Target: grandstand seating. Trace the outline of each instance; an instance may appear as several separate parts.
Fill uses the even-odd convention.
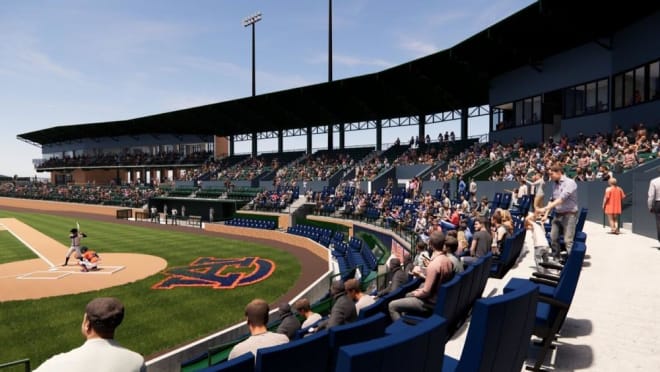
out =
[[[534,366],[534,370],[540,370],[548,350],[550,349],[555,338],[560,331],[569,310],[579,279],[586,250],[586,245],[578,241],[572,249],[571,253],[562,273],[561,279],[558,283],[537,278],[533,278],[529,280],[525,279],[514,278],[508,283],[504,289],[505,293],[515,290],[526,285],[531,281],[542,285],[540,291],[541,293],[536,311],[536,317],[533,334],[543,339],[541,352]]]
[[[272,230],[277,229],[277,222],[270,220],[265,220],[246,218],[234,218],[225,222],[225,225],[232,226],[254,228]]]
[[[407,332],[403,332],[364,342],[345,346],[340,348],[335,371],[341,372],[366,371],[398,372],[403,371],[438,371],[442,365],[446,338],[447,324],[444,318],[434,315],[425,320],[418,326]]]
[[[479,300],[475,303],[468,333],[463,349],[460,360],[445,356],[442,368],[442,372],[467,371],[482,371],[519,372],[525,359],[535,319],[534,312],[537,305],[538,290],[535,285],[528,283],[512,291],[499,296]]]
[[[330,356],[329,341],[329,335],[328,330],[324,330],[309,336],[283,344],[266,348],[258,349],[255,364],[255,371],[260,372],[298,371],[303,372],[318,370],[323,370]]]
[[[526,229],[519,229],[514,232],[513,236],[507,237],[505,240],[502,251],[499,256],[494,258],[490,273],[491,277],[502,278],[516,262],[522,250],[524,244],[526,233]]]
[[[253,353],[249,352],[231,360],[208,367],[197,371],[198,372],[250,372],[254,371],[255,362],[255,358]]]

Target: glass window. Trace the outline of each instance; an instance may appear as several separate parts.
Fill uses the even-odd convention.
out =
[[[643,66],[635,69],[635,88],[633,98],[633,103],[635,104],[643,102],[646,100],[645,87],[645,67]]]
[[[586,113],[593,113],[597,111],[597,86],[596,82],[586,84]]]
[[[598,104],[597,111],[601,112],[603,111],[607,111],[609,108],[608,79],[604,79],[597,82],[597,100]]]
[[[634,94],[634,70],[630,70],[624,74],[624,106],[628,106],[633,104]]]
[[[660,98],[660,62],[656,61],[656,62],[650,64],[649,69],[649,99],[656,99]]]
[[[575,98],[575,115],[583,115],[585,112],[585,87],[584,85],[580,85],[575,87],[575,92],[574,90]]]
[[[515,110],[514,108],[515,114],[515,119],[516,117],[515,124],[517,126],[519,126],[523,124],[523,101],[516,101],[515,104]]]
[[[524,124],[530,124],[533,122],[532,117],[533,112],[532,105],[532,98],[528,98],[524,100]]]
[[[569,88],[564,91],[564,116],[568,118],[575,116],[575,97],[574,88]]]
[[[541,120],[541,96],[537,96],[533,98],[533,110],[532,119],[533,123],[539,123]]]
[[[614,78],[614,108],[619,108],[623,106],[623,75],[616,75]]]

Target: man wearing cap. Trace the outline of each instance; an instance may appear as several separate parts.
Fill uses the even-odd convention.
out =
[[[245,307],[245,315],[247,319],[247,323],[251,336],[245,340],[235,345],[228,356],[228,360],[238,357],[249,352],[256,356],[258,349],[287,343],[289,340],[286,335],[268,331],[267,325],[269,317],[269,305],[263,299],[254,299]]]
[[[85,233],[79,232],[77,228],[71,228],[69,237],[71,241],[70,247],[66,254],[65,263],[62,265],[67,267],[70,256],[75,252],[75,259],[79,259],[82,257],[80,249],[80,245],[82,237],[87,237]]]
[[[87,304],[81,327],[82,334],[86,337],[86,342],[81,346],[68,352],[59,354],[52,357],[39,366],[35,371],[42,372],[57,372],[62,371],[75,372],[80,371],[113,372],[124,371],[129,372],[146,371],[144,359],[141,355],[119,345],[114,339],[115,330],[122,322],[124,315],[124,306],[117,298],[95,298]]]

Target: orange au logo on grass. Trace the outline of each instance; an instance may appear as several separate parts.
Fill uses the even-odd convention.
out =
[[[251,285],[266,279],[272,274],[275,268],[275,264],[270,260],[257,257],[229,258],[199,257],[188,266],[168,268],[162,272],[169,277],[151,287],[154,289],[170,289],[178,287],[204,286],[216,289],[230,289],[240,286]]]

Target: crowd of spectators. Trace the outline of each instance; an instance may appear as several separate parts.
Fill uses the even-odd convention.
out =
[[[617,127],[614,132],[606,134],[601,133],[591,136],[579,135],[571,141],[565,134],[557,141],[551,139],[534,147],[524,147],[521,139],[515,142],[515,146],[509,154],[511,159],[505,163],[504,169],[490,175],[490,181],[511,181],[527,179],[533,174],[538,172],[547,178],[547,172],[552,164],[559,163],[563,165],[567,175],[579,181],[606,181],[615,173],[619,173],[634,168],[649,158],[656,158],[660,149],[660,141],[657,132],[650,136],[642,123],[634,126],[627,132]]]
[[[91,185],[55,185],[45,182],[29,182],[23,183],[7,182],[0,185],[0,196],[9,197],[46,200],[50,200],[94,204],[113,205],[131,207],[141,207],[148,203],[149,198],[159,196],[164,193],[161,189],[150,186],[125,186],[105,185],[101,186]]]
[[[112,154],[105,153],[97,154],[86,154],[71,156],[53,157],[40,164],[37,169],[45,169],[63,167],[87,167],[110,166],[162,165],[189,164],[199,164],[203,163],[213,156],[213,152],[194,152],[186,154],[175,152],[161,152],[157,154],[149,154],[141,152],[133,152],[135,153]]]

